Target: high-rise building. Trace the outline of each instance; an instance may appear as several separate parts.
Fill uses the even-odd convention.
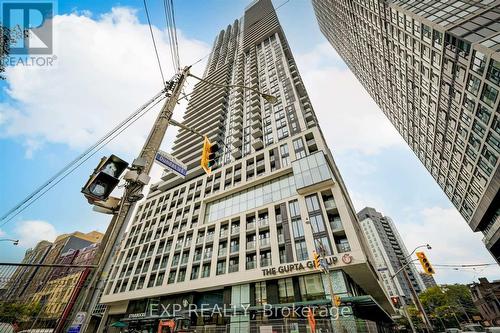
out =
[[[498,261],[500,254],[500,172],[498,167],[500,151],[500,115],[499,111],[500,71],[500,2],[493,0],[463,1],[459,0],[436,0],[432,1],[396,0],[351,1],[343,0],[312,0],[321,31],[337,51],[456,207],[473,230],[483,232],[486,247]]]
[[[409,261],[410,257],[405,245],[395,225],[390,217],[385,216],[373,208],[366,207],[358,213],[358,216],[362,230],[366,238],[374,259],[374,265],[382,280],[385,288],[390,297],[404,297],[405,304],[409,304],[412,302],[410,286],[408,280],[413,286],[414,290],[418,293],[426,289],[426,288],[420,276],[414,266],[410,264],[405,269],[409,279],[407,280],[402,272],[395,274]]]
[[[332,303],[327,275],[314,268],[312,260],[314,250],[322,246],[325,252],[325,264],[329,266],[335,295],[340,296],[351,319],[360,318],[381,322],[388,321],[393,309],[369,260],[355,212],[342,179],[324,139],[286,39],[270,0],[259,0],[248,6],[241,20],[236,20],[216,37],[203,79],[221,84],[235,84],[248,86],[277,97],[278,102],[271,106],[252,90],[215,88],[204,82],[196,84],[184,118],[184,124],[204,134],[224,148],[210,175],[206,175],[200,167],[202,141],[193,133],[180,129],[172,154],[188,166],[188,175],[184,178],[166,173],[160,182],[153,185],[145,201],[140,204],[118,253],[101,301],[106,307],[107,323],[129,319],[129,327],[157,327],[162,307],[171,309],[180,304],[183,309],[193,306],[209,308],[237,307],[231,312],[202,318],[191,313],[191,325],[230,325],[231,332],[248,331],[249,327],[264,319],[263,309],[267,304],[279,308],[295,303],[300,307]],[[283,325],[282,314],[276,312],[267,326]],[[306,320],[304,316],[289,318],[291,324]],[[249,312],[241,311],[249,306]]]
[[[419,272],[420,277],[424,284],[426,288],[436,287],[437,285],[437,284],[433,276],[433,275],[428,274],[423,272]]]

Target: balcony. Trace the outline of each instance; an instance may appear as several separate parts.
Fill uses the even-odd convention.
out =
[[[279,234],[278,237],[278,242],[279,244],[283,244],[285,241],[284,236],[283,234]]]
[[[256,267],[256,262],[255,260],[253,261],[247,261],[246,264],[246,269],[248,270],[257,268]]]
[[[266,267],[271,265],[271,259],[269,258],[264,258],[263,260],[262,258],[260,262],[261,266],[262,267]]]
[[[237,265],[230,265],[229,268],[229,273],[236,272],[239,270],[239,266]]]
[[[265,227],[269,225],[269,221],[268,218],[260,218],[258,221],[259,227]]]
[[[338,242],[337,247],[339,253],[347,252],[351,251],[350,245],[347,243],[339,243]]]
[[[251,242],[247,242],[246,247],[247,250],[254,250],[256,247],[256,241],[249,241]]]
[[[202,244],[204,239],[204,237],[198,237],[196,243],[198,244]]]
[[[221,229],[220,234],[220,238],[224,238],[228,236],[228,230],[226,229]]]
[[[209,242],[213,241],[214,237],[214,236],[213,232],[212,234],[208,234],[206,237],[206,241]]]
[[[234,245],[230,247],[230,253],[235,253],[239,251],[239,245]]]
[[[330,220],[330,225],[332,229],[332,231],[339,230],[343,230],[343,226],[340,218],[334,218],[331,222]]]
[[[260,246],[263,247],[270,246],[270,238],[261,238],[259,241]]]
[[[206,252],[203,256],[203,260],[210,259],[211,259],[212,255],[212,252]]]
[[[193,258],[193,261],[200,261],[202,256],[200,255],[202,254],[195,254]]]
[[[239,234],[240,230],[240,228],[238,227],[235,227],[231,228],[231,235],[234,235]]]
[[[331,199],[324,200],[325,208],[327,211],[330,210],[337,209],[337,205],[333,199],[332,197]]]
[[[222,248],[218,250],[220,251],[219,252],[218,256],[221,257],[228,255],[227,254],[227,248]]]
[[[256,224],[254,220],[253,222],[251,222],[247,223],[247,231],[254,230],[256,226]]]

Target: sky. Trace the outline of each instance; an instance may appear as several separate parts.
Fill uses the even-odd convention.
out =
[[[53,66],[19,66],[7,68],[5,81],[0,83],[0,149],[3,161],[0,165],[0,211],[2,215],[91,145],[160,90],[162,82],[155,57],[142,1],[89,0],[85,1],[66,0],[58,2],[53,31],[55,62]],[[357,211],[367,206],[373,207],[392,218],[410,251],[418,245],[429,243],[434,248],[426,253],[433,264],[461,264],[494,263],[493,259],[483,246],[481,234],[473,233],[440,188],[320,32],[309,0],[274,0],[277,12],[320,123]],[[7,242],[0,242],[0,262],[16,262],[21,260],[26,250],[42,239],[53,240],[58,234],[75,231],[105,230],[110,216],[94,212],[79,191],[101,157],[113,153],[130,162],[137,155],[155,116],[156,107],[58,184],[35,203],[6,224],[0,223],[0,238],[20,239],[20,244],[16,247]],[[202,74],[206,57],[217,33],[242,15],[249,1],[237,0],[176,0],[175,5],[181,64],[187,65],[200,61],[193,69],[194,74]],[[164,75],[170,78],[174,73],[169,61],[168,42],[161,0],[147,0]],[[492,280],[500,278],[498,265],[485,268],[455,270],[436,267],[435,279],[440,283],[469,283],[483,275]],[[176,133],[175,128],[169,128],[162,146],[162,150],[169,150]],[[181,121],[186,104],[181,102],[173,117]],[[162,169],[155,167],[152,172],[153,181],[158,180]]]

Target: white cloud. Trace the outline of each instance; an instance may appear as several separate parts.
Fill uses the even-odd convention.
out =
[[[19,245],[27,248],[35,246],[39,241],[43,240],[54,241],[57,235],[55,227],[51,224],[45,221],[37,220],[28,220],[21,222],[16,226],[14,230],[19,241]]]
[[[5,232],[4,231],[0,229],[0,236],[5,236]]]
[[[417,246],[428,243],[432,246],[432,250],[424,250],[432,264],[465,264],[492,263],[495,261],[485,248],[481,240],[483,234],[477,233],[473,233],[469,227],[455,208],[432,207],[424,209],[420,213],[418,221],[410,221],[410,223],[402,223],[402,221],[395,221],[409,251]],[[486,276],[491,279],[496,279],[500,278],[500,271],[496,265],[485,268],[452,270],[451,268],[435,267],[436,272],[435,278],[439,284],[444,282],[451,283],[455,282],[468,283],[482,276]]]
[[[161,88],[161,78],[152,45],[148,26],[140,23],[133,9],[120,7],[94,20],[85,12],[77,12],[67,15],[59,15],[54,18],[55,62],[53,67],[9,67],[6,72],[9,86],[7,91],[13,102],[0,104],[0,119],[3,123],[0,129],[0,136],[22,138],[25,142],[26,154],[29,158],[37,148],[45,143],[60,143],[69,145],[72,149],[81,150],[94,142],[158,92]],[[157,113],[150,111],[109,146],[115,151],[135,154],[141,148],[150,127]],[[178,30],[180,55],[183,64],[190,64],[207,54],[209,50],[206,44],[186,37]],[[174,72],[170,63],[167,32],[153,28],[166,79],[170,78]],[[183,107],[176,109],[176,119],[183,113]],[[202,62],[193,70],[199,72],[203,67]],[[168,133],[167,139],[173,137]]]
[[[338,55],[328,43],[317,45],[311,52],[297,56],[297,62],[320,123],[324,131],[327,140],[334,153],[338,152],[355,151],[367,154],[376,154],[382,149],[404,144],[400,136],[357,79],[346,66],[342,64]]]

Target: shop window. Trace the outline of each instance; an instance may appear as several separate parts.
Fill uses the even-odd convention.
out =
[[[313,274],[311,275],[299,276],[299,284],[301,295],[303,301],[309,301],[321,299],[324,299],[325,297],[321,275],[319,274]]]
[[[282,279],[278,280],[278,291],[279,303],[290,303],[294,302],[295,299],[294,294],[293,282],[292,278],[285,278],[287,279]]]

